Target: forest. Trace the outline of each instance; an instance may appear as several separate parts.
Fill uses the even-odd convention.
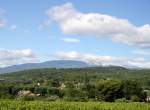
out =
[[[114,66],[110,66],[108,67],[96,67],[82,68],[62,69],[50,68],[38,69],[26,70],[12,73],[8,73],[0,74],[0,97],[1,99],[24,100],[38,100],[55,101],[59,100],[64,101],[92,101],[119,102],[148,102],[149,100],[150,78],[150,70],[146,69],[128,69],[121,67]]]

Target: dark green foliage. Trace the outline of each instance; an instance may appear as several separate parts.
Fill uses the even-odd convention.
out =
[[[67,99],[65,100],[72,101],[86,101],[87,99],[86,92],[82,91],[78,89],[72,88],[68,88],[66,91],[66,95]]]
[[[75,101],[85,101],[89,100],[100,101],[107,101],[111,102],[116,100],[117,99],[122,99],[136,101],[146,101],[147,96],[147,92],[150,88],[149,84],[150,74],[150,70],[130,70],[120,67],[114,67],[112,66],[108,67],[97,67],[87,68],[65,69],[54,69],[56,68],[50,69],[36,69],[17,72],[14,73],[0,74],[0,78],[3,80],[0,80],[0,98],[15,98],[20,90],[28,90],[32,92],[34,94],[40,94],[40,98],[44,98],[48,100],[53,100],[54,97],[57,97],[62,100]]]
[[[99,100],[105,99],[103,100],[111,102],[114,101],[116,99],[124,97],[123,96],[123,85],[121,81],[119,80],[103,80],[98,83],[96,89],[97,87],[97,91],[96,96]]]
[[[140,84],[141,83],[136,82],[138,81],[132,80],[126,80],[128,81],[124,81],[124,89],[123,89],[125,97],[128,99],[132,98],[130,97],[132,96],[136,96],[134,95],[139,96],[140,96],[141,92],[142,92],[142,88]]]
[[[41,94],[41,96],[45,96],[46,93],[47,95],[47,88],[45,87],[37,87],[34,89],[34,93],[39,94]]]
[[[145,91],[142,91],[139,95],[140,101],[142,102],[146,102],[147,94]]]
[[[60,86],[60,82],[59,79],[52,79],[51,84],[52,87],[59,87]]]
[[[15,98],[18,100],[25,101],[31,101],[35,100],[35,97],[31,96],[24,96],[23,97],[19,97]]]

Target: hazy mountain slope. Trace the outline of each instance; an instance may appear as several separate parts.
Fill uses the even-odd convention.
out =
[[[54,61],[49,61],[41,63],[32,63],[17,65],[15,65],[3,68],[0,68],[0,73],[5,73],[18,71],[31,69],[42,68],[81,68],[88,67],[90,66],[86,63],[81,61],[67,60],[52,60]]]

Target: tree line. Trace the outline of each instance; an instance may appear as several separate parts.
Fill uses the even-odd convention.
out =
[[[0,85],[0,98],[5,99],[16,99],[20,96],[18,96],[19,91],[26,90],[30,91],[35,94],[40,94],[40,96],[39,97],[35,96],[37,97],[25,96],[21,98],[26,99],[36,99],[40,98],[41,99],[45,99],[53,101],[57,100],[74,101],[104,101],[108,102],[121,101],[129,101],[142,102],[146,102],[147,97],[147,93],[143,89],[139,82],[138,82],[134,80],[129,80],[109,79],[101,79],[97,81],[90,81],[86,76],[83,82],[70,81],[66,82],[59,81],[59,79],[55,79],[51,81],[46,85],[41,85],[44,83],[40,83],[36,85],[30,85],[26,86],[22,84],[23,85],[18,86],[12,85]]]

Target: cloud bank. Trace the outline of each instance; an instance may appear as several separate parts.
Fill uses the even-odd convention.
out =
[[[35,55],[32,51],[31,49],[17,50],[13,50],[1,49],[0,52],[0,67],[3,67],[13,65],[26,63],[30,63],[37,62],[37,60]]]
[[[82,54],[75,51],[70,51],[72,52],[57,52],[54,56],[58,59],[63,59],[78,60],[84,61],[92,65],[99,65],[97,66],[104,65],[102,66],[115,65],[129,67],[135,67],[146,68],[150,68],[150,61],[147,60],[143,58],[133,58],[131,59],[126,57],[110,56],[106,56],[91,54]]]
[[[65,34],[69,34],[84,35],[84,36],[89,35],[101,37],[105,37],[104,36],[112,39],[113,41],[125,44],[142,48],[150,48],[150,26],[149,24],[145,24],[141,26],[137,26],[133,24],[126,19],[119,18],[112,16],[104,14],[98,13],[84,13],[80,12],[74,8],[74,7],[71,3],[67,3],[65,4],[60,6],[56,6],[52,8],[47,11],[47,16],[48,14],[49,18],[54,20],[59,24],[61,29]]]

